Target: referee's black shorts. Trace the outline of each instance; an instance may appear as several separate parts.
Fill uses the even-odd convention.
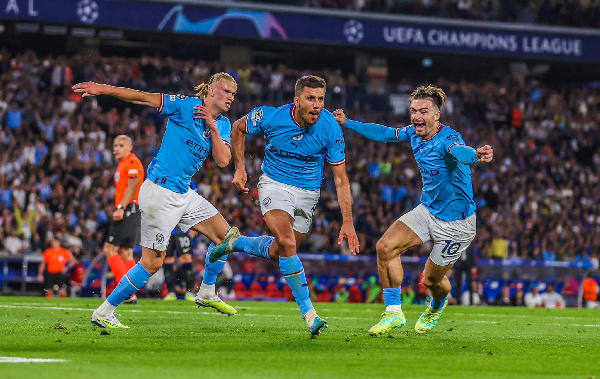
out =
[[[137,204],[133,203],[128,205],[125,209],[123,220],[117,221],[113,221],[109,230],[107,242],[115,246],[127,248],[132,248],[139,243],[139,235],[141,224],[141,213]]]

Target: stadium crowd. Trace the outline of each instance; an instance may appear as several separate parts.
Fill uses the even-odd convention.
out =
[[[135,153],[146,166],[158,150],[166,120],[154,110],[123,103],[108,97],[82,99],[70,90],[72,84],[88,80],[150,91],[191,95],[195,86],[217,71],[227,71],[237,79],[240,90],[228,117],[233,121],[257,104],[279,105],[292,98],[294,81],[305,72],[283,66],[238,66],[212,62],[149,58],[102,57],[95,54],[39,57],[34,52],[14,53],[0,50],[0,245],[9,254],[42,253],[56,235],[75,255],[94,256],[101,253],[112,210],[114,160],[112,154],[112,139],[120,133],[132,136]],[[442,121],[455,127],[472,147],[490,143],[496,151],[495,164],[474,167],[475,198],[478,203],[478,235],[474,243],[479,258],[517,258],[550,261],[591,261],[597,268],[600,249],[600,153],[600,130],[600,92],[598,88],[563,83],[553,87],[530,78],[498,72],[481,81],[452,81],[439,77],[434,84],[444,89],[449,97]],[[375,242],[392,222],[419,201],[421,181],[408,144],[380,144],[346,131],[347,162],[354,204],[355,223],[363,254],[375,254]],[[328,82],[326,109],[344,108],[350,118],[402,127],[410,120],[404,108],[388,106],[389,94],[400,94],[405,98],[421,79],[411,78],[375,86],[368,75],[325,70],[311,73],[323,76]],[[194,180],[200,193],[216,205],[228,221],[250,237],[267,233],[256,200],[263,139],[256,138],[246,145],[251,196],[240,195],[231,184],[233,166],[221,169],[209,160]],[[299,251],[334,252],[341,219],[330,168],[325,170],[325,179],[312,230]],[[427,256],[431,247],[427,245],[406,254]]]
[[[364,0],[267,0],[271,3],[329,9],[333,9],[390,14],[399,14],[485,21],[510,22],[526,24],[540,24],[595,28],[600,27],[600,0],[569,0],[565,1],[549,0],[526,1],[522,0],[486,0],[482,1],[464,0],[376,0],[372,1]]]

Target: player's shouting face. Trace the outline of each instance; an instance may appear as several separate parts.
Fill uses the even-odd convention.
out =
[[[325,88],[316,88],[304,87],[299,96],[294,97],[294,101],[296,108],[294,114],[296,121],[303,127],[310,127],[315,124],[324,106],[325,92]]]
[[[434,101],[427,99],[417,99],[411,101],[410,110],[411,118],[411,122],[415,129],[416,134],[423,139],[431,138],[437,131],[439,127],[440,111]]]

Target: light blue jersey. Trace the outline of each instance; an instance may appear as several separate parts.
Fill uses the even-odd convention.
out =
[[[429,139],[423,140],[416,134],[415,129],[412,125],[396,129],[377,124],[364,123],[348,120],[344,126],[374,140],[384,142],[409,141],[422,177],[423,187],[421,201],[426,208],[436,217],[445,221],[453,221],[467,218],[475,212],[476,206],[473,197],[472,175],[470,165],[477,164],[476,153],[473,148],[466,146],[461,134],[448,126],[440,124],[440,127],[435,135]]]
[[[181,95],[162,95],[162,103],[158,111],[169,116],[165,133],[157,156],[153,159],[148,168],[148,179],[160,186],[178,193],[186,193],[190,187],[191,178],[202,166],[206,158],[210,154],[212,147],[210,132],[203,119],[194,119],[194,106],[203,104],[203,100],[196,97],[188,97]],[[221,114],[215,122],[221,137],[229,147],[231,143],[231,122]]]
[[[263,106],[254,108],[249,114],[246,127],[248,134],[258,134],[263,133],[265,137],[265,156],[262,166],[263,173],[275,181],[309,190],[319,190],[323,180],[323,172],[325,159],[332,165],[339,165],[345,163],[345,144],[342,131],[340,127],[332,113],[324,109],[315,124],[308,128],[301,127],[296,121],[293,114],[295,108],[295,104],[288,104],[278,108]]]

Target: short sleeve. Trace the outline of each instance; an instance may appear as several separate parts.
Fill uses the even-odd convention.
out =
[[[187,97],[183,95],[174,95],[162,94],[162,98],[161,105],[158,109],[159,113],[170,116],[175,115],[181,113],[184,102]]]
[[[265,132],[267,121],[272,113],[274,108],[265,106],[261,106],[253,109],[250,112],[247,119],[246,130],[248,134],[260,134]]]
[[[340,126],[337,123],[333,122],[329,124],[330,135],[329,142],[327,147],[326,160],[332,165],[339,165],[345,163],[345,142],[342,130]]]
[[[231,130],[232,128],[229,119],[225,118],[224,117],[222,122],[220,122],[218,127],[219,133],[223,141],[229,146],[231,146]]]
[[[455,131],[452,131],[452,132],[445,136],[442,145],[444,149],[444,153],[446,154],[450,154],[450,149],[455,145],[465,145],[465,143],[463,139],[461,134]]]

